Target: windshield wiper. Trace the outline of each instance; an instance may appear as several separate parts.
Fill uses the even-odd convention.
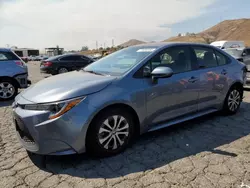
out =
[[[96,72],[92,70],[91,71],[87,71],[83,69],[81,69],[85,72],[92,73],[93,74],[106,76],[107,74]]]

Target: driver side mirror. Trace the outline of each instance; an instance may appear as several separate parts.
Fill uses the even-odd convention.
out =
[[[246,56],[247,55],[244,51],[242,54],[242,56]]]
[[[167,67],[158,67],[156,68],[152,71],[151,76],[156,79],[161,78],[167,78],[172,76],[173,74],[173,70],[171,68]]]
[[[152,83],[155,84],[156,84],[159,78],[167,78],[172,76],[173,74],[173,70],[171,68],[167,67],[158,67],[154,69],[151,74],[152,78]]]

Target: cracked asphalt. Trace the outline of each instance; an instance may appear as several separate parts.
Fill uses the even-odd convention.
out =
[[[0,188],[20,188],[35,187],[52,188],[56,187],[61,188],[96,188],[100,187],[125,188],[185,188],[216,188],[228,188],[249,187],[250,181],[250,92],[246,91],[244,95],[245,97],[239,113],[233,116],[223,116],[219,114],[215,114],[197,119],[175,126],[158,131],[142,135],[133,146],[121,154],[110,158],[98,159],[91,158],[85,154],[66,156],[48,156],[28,155],[16,139],[15,131],[12,121],[10,102],[0,102]],[[29,62],[29,73],[32,81],[37,82],[45,77],[39,73],[39,63]]]

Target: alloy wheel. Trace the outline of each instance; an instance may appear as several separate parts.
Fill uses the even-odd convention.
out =
[[[232,90],[228,98],[228,104],[229,110],[233,112],[237,110],[240,104],[241,100],[241,96],[239,91],[237,90]]]
[[[58,72],[59,72],[59,74],[65,73],[69,71],[65,68],[60,68]]]
[[[0,85],[0,98],[5,99],[11,98],[15,93],[15,88],[11,83],[7,82],[1,82]]]
[[[109,150],[116,150],[122,146],[128,138],[129,136],[129,126],[130,126],[128,122],[123,116],[118,115],[114,115],[106,119],[100,127],[98,134],[98,137],[99,143],[104,149]]]

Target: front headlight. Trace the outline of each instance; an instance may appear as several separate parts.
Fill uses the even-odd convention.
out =
[[[32,104],[24,105],[24,109],[28,110],[43,111],[49,111],[50,113],[49,119],[54,119],[64,114],[70,110],[75,106],[80,103],[80,102],[86,98],[87,97],[81,97],[83,98],[79,98],[65,101],[52,103],[40,104]]]

